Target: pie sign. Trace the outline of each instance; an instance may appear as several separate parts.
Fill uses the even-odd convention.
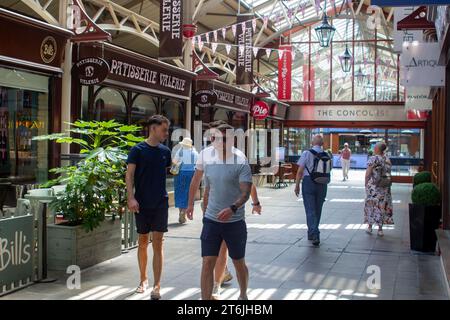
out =
[[[193,101],[196,106],[204,108],[209,107],[210,107],[216,104],[218,98],[216,93],[212,90],[199,90],[194,93]]]
[[[72,70],[73,75],[79,79],[80,84],[85,85],[95,85],[101,83],[108,76],[110,69],[109,65],[104,59],[96,57],[88,57],[80,60],[73,65]]]
[[[259,120],[263,120],[266,119],[269,114],[269,107],[266,102],[260,101],[256,101],[252,108],[252,115],[255,119]]]

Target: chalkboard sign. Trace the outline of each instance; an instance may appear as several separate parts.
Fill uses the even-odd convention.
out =
[[[22,284],[31,280],[33,273],[33,250],[32,245],[33,241],[33,215],[0,219],[0,295],[3,287],[10,288],[12,283],[17,289],[19,281],[22,281]]]

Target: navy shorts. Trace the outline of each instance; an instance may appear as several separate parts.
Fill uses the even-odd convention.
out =
[[[247,237],[247,229],[245,220],[241,220],[236,222],[226,223],[217,222],[207,218],[203,218],[203,227],[200,239],[201,241],[202,257],[209,256],[218,256],[222,241],[225,241],[228,248],[230,258],[237,260],[244,258],[245,256]]]
[[[141,209],[139,213],[135,213],[135,217],[137,232],[139,234],[147,234],[150,232],[168,232],[168,208],[157,208],[155,209]]]

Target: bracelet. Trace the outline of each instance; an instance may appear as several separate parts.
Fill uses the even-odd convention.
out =
[[[260,206],[260,202],[258,201],[257,203],[253,203],[250,205],[255,206]]]

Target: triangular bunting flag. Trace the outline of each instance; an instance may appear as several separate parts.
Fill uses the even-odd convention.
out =
[[[278,50],[278,55],[279,59],[282,59],[284,54],[284,50]]]
[[[217,30],[214,30],[213,33],[214,41],[217,42],[218,41],[218,37]]]
[[[259,48],[255,47],[253,47],[253,53],[255,58],[256,58],[259,50]]]
[[[314,4],[317,15],[319,14],[320,8],[320,0],[315,0],[315,4]]]
[[[196,37],[193,37],[192,40],[192,45],[195,46],[196,41]]]
[[[270,58],[271,53],[271,49],[265,49],[265,51],[267,58]]]
[[[204,44],[200,39],[200,42],[198,42],[198,45],[201,52]]]
[[[257,31],[256,30],[257,25],[257,21],[258,20],[254,19],[252,21],[253,32]]]
[[[226,28],[222,28],[222,36],[224,40],[226,37]]]
[[[218,43],[214,42],[215,43],[211,43],[211,47],[214,54],[215,53],[218,45]]]
[[[246,22],[242,22],[241,24],[241,28],[244,33],[246,29]]]
[[[209,43],[210,42],[209,33],[206,33],[205,35],[206,39],[206,43]]]
[[[264,21],[263,28],[266,28],[268,24],[269,19],[266,15],[266,17],[264,17]]]
[[[230,44],[226,44],[225,46],[227,54],[229,55],[231,50],[231,45]]]
[[[235,38],[236,34],[236,24],[234,24],[230,27],[232,28],[233,35]]]
[[[305,16],[305,4],[302,4],[301,7],[302,15],[304,19]]]

